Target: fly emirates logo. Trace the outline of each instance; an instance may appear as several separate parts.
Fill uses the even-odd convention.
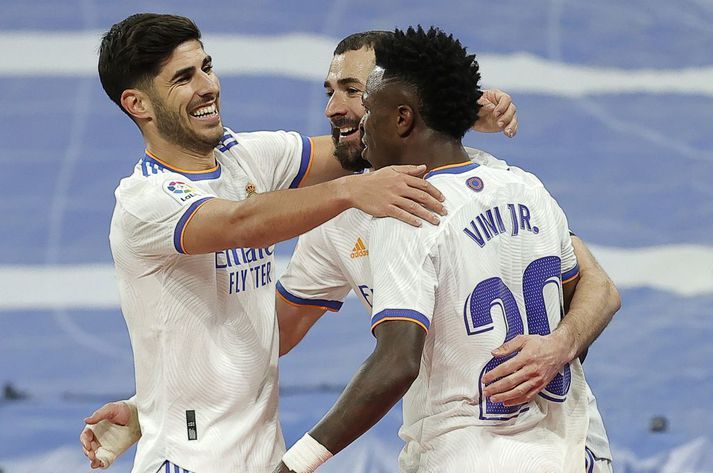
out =
[[[237,248],[220,251],[215,253],[215,264],[216,270],[227,273],[228,289],[228,294],[237,294],[272,284],[273,280],[273,265],[272,256],[274,252],[274,246],[262,248]]]

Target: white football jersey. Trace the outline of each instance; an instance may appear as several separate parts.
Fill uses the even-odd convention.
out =
[[[278,283],[278,290],[282,296],[292,303],[309,306],[317,306],[332,310],[338,310],[343,299],[351,288],[370,313],[374,299],[373,289],[375,284],[369,264],[369,258],[373,256],[372,248],[377,241],[370,236],[370,227],[371,217],[357,210],[350,210],[301,237],[289,266]],[[413,387],[404,401],[405,415],[405,424],[400,435],[408,442],[402,457],[402,471],[416,471],[417,467],[425,468],[426,464],[421,463],[421,451],[415,447],[421,440],[412,432],[417,431],[435,438],[439,436],[438,428],[431,430],[423,429],[423,425],[413,419],[419,415],[414,413],[414,406],[427,404],[423,397],[417,396]],[[515,181],[527,181],[529,185],[542,190],[547,196],[548,205],[554,205],[549,210],[563,220],[563,215],[552,199],[547,195],[539,181],[534,176],[482,152],[470,150],[471,158],[474,162],[483,164],[491,169],[507,170]],[[588,435],[594,436],[597,441],[595,448],[589,447],[596,453],[598,458],[610,458],[606,434],[593,397],[587,388],[587,400],[590,404],[588,414],[594,419],[589,428]],[[511,412],[502,416],[514,418],[508,421],[497,420],[489,422],[498,425],[515,423],[522,428],[524,419],[534,422],[537,417],[536,410],[542,416],[542,412],[547,410],[548,404],[556,403],[544,400],[536,402],[533,408],[526,407],[522,413]],[[471,396],[468,400],[468,408],[446,414],[445,410],[430,420],[429,426],[435,425],[433,421],[451,414],[457,419],[473,415],[474,408],[481,409],[479,402]],[[556,302],[550,309],[555,311],[551,314],[554,321],[548,318],[547,323],[554,327],[559,319],[559,285],[554,284],[546,284],[545,293],[553,292],[550,298]],[[458,328],[463,336],[469,343],[476,335],[468,336],[463,306],[467,296],[462,296],[458,318],[460,325],[456,325],[454,336],[458,335]],[[577,272],[571,247],[567,247],[567,260],[561,263],[558,270],[566,270],[565,278]],[[437,471],[452,471],[445,466],[456,468],[455,471],[465,466],[458,464],[447,464],[445,459],[434,458],[429,467]],[[478,386],[479,373],[472,379],[468,379],[466,374],[461,376],[465,389],[475,390]],[[487,427],[472,428],[477,431],[488,431],[496,427],[487,426],[488,422],[479,419],[481,413],[477,413],[475,425]],[[449,206],[449,221],[453,218],[452,207],[457,205],[458,197],[447,194],[447,202]],[[394,281],[404,279],[414,282],[421,277],[413,268],[407,277],[394,278]],[[460,430],[461,425],[450,425],[448,420],[439,428],[443,431]],[[477,231],[471,230],[476,237],[481,236],[486,243],[487,237],[476,218]],[[509,209],[506,205],[499,215],[505,226],[507,218],[511,219]],[[576,460],[584,471],[584,448],[583,443]],[[498,332],[500,339],[487,352],[504,341],[505,335],[501,328],[488,331]],[[491,239],[500,238],[493,235],[489,223],[491,223],[487,213],[481,219],[491,233]],[[427,352],[432,358],[435,340],[433,336],[429,336],[431,342],[427,342]],[[458,179],[462,182],[467,179],[466,174],[457,174],[453,176],[444,176],[445,179]],[[539,322],[536,327],[528,332],[529,326],[523,326],[523,333],[535,333],[543,325]],[[387,255],[392,256],[388,253],[377,258],[377,268],[381,269]],[[495,228],[500,233],[500,223],[496,214],[491,211]],[[431,181],[444,191],[437,172]],[[514,205],[513,210],[517,221],[524,210]],[[380,314],[386,318],[403,316],[404,312]],[[417,316],[411,319],[425,325],[431,325],[429,321]],[[479,191],[468,189],[468,193],[481,194],[484,190]],[[530,222],[530,230],[522,230],[532,235],[532,223]],[[377,312],[375,322],[383,320]],[[478,242],[470,238],[471,243],[479,247]],[[445,221],[440,227],[427,227],[433,229],[444,228]],[[487,402],[483,407],[487,416],[488,407]],[[522,221],[525,226],[529,222],[529,217]],[[561,220],[562,228],[566,229],[566,222]],[[444,371],[452,368],[447,365],[443,365]],[[422,368],[420,382],[426,371]],[[473,291],[475,285],[467,290],[468,294]],[[528,236],[521,233],[518,226],[518,236]],[[516,462],[522,462],[522,456],[518,456]],[[461,357],[455,364],[464,362]],[[452,284],[452,274],[447,277]],[[482,255],[475,255],[479,262]],[[458,459],[460,452],[451,459]],[[454,170],[463,172],[463,167]],[[503,325],[502,320],[494,323]],[[558,239],[564,235],[556,234]],[[558,290],[551,291],[555,285]],[[482,340],[475,343],[483,345]],[[565,240],[569,243],[569,234]],[[576,451],[578,445],[571,448]],[[498,471],[494,465],[489,466]],[[460,229],[461,234],[468,236]],[[420,471],[431,471],[426,468]],[[471,327],[471,331],[479,330]],[[568,471],[556,469],[552,471]],[[419,292],[424,289],[412,290]],[[451,242],[446,242],[448,248]],[[410,295],[409,302],[414,297]],[[439,340],[444,335],[438,335]],[[578,365],[575,370],[581,370]],[[469,464],[469,458],[464,465]],[[562,248],[557,247],[561,253]],[[582,407],[580,402],[577,407]],[[526,452],[520,453],[526,456]],[[529,213],[524,216],[530,217]],[[568,376],[572,377],[571,371]],[[522,301],[520,296],[520,306]],[[556,306],[556,310],[551,308]]]
[[[184,229],[201,204],[214,197],[240,201],[255,193],[299,186],[308,172],[312,157],[311,140],[296,133],[276,132],[235,133],[228,129],[214,153],[218,166],[205,172],[188,172],[173,168],[148,152],[136,166],[132,175],[122,180],[116,191],[116,205],[111,225],[110,241],[119,285],[122,311],[128,327],[135,359],[136,397],[142,436],[138,446],[133,472],[156,472],[166,459],[190,471],[206,472],[271,471],[284,453],[284,442],[278,422],[278,334],[274,312],[275,269],[274,246],[262,248],[236,248],[208,254],[186,255],[182,239]]]

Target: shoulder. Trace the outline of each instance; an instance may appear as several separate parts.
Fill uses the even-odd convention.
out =
[[[498,169],[508,169],[509,165],[505,160],[500,159],[485,151],[479,149],[466,147],[466,151],[469,157],[474,163],[491,168]]]
[[[176,210],[208,195],[187,177],[170,171],[144,176],[135,174],[122,180],[115,193],[117,204],[130,214],[140,220],[152,219]]]
[[[224,128],[224,134],[218,147],[231,147],[237,144],[241,144],[245,146],[251,146],[265,144],[271,144],[293,140],[301,139],[303,136],[296,132],[280,130],[274,131],[263,131],[241,132],[236,132],[229,128]]]

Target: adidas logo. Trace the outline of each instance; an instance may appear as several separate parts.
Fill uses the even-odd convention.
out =
[[[352,259],[365,256],[368,256],[368,251],[361,238],[359,236],[354,247],[350,255]]]

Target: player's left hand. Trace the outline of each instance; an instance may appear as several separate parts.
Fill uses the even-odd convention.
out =
[[[508,137],[513,138],[518,130],[519,125],[517,115],[517,110],[510,95],[498,89],[483,90],[482,97],[477,101],[481,106],[478,117],[473,128],[475,131],[487,133],[502,132]]]
[[[293,470],[291,470],[282,462],[281,461],[277,468],[272,472],[274,473],[294,473]]]
[[[486,386],[482,393],[493,403],[502,403],[506,406],[520,405],[530,401],[560,372],[569,361],[570,346],[566,338],[556,331],[546,336],[536,335],[519,335],[491,352],[496,357],[504,357],[517,352],[517,354],[484,375],[482,381]]]

